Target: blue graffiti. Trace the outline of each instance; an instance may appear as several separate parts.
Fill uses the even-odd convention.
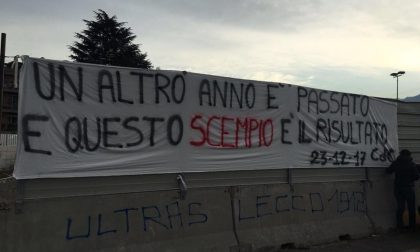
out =
[[[248,207],[250,202],[247,201],[248,204],[244,204],[244,199],[237,199],[238,217],[239,222],[245,221],[253,219],[262,218],[275,214],[279,214],[287,212],[306,212],[314,214],[325,212],[326,207],[335,209],[337,213],[342,214],[347,212],[358,213],[365,213],[367,206],[366,200],[364,192],[356,191],[348,192],[335,190],[330,197],[325,197],[321,192],[312,192],[305,194],[293,194],[293,193],[277,195],[259,195],[254,197],[255,203],[254,207]],[[325,198],[328,204],[325,206]]]
[[[198,202],[191,202],[186,205],[186,214],[182,214],[181,208],[179,202],[174,202],[160,207],[156,205],[144,206],[140,208],[131,207],[127,208],[117,209],[107,213],[107,219],[103,213],[99,213],[92,215],[88,215],[86,223],[83,225],[83,218],[79,219],[82,222],[77,223],[77,228],[73,227],[75,221],[72,217],[67,218],[67,225],[65,238],[69,240],[90,238],[93,235],[91,231],[96,225],[96,236],[111,235],[120,232],[130,233],[132,224],[131,216],[136,215],[142,219],[143,227],[141,228],[144,232],[148,232],[152,224],[162,228],[164,230],[172,230],[182,228],[184,227],[184,220],[190,226],[200,224],[205,224],[208,220],[208,215],[202,208],[202,204]],[[117,230],[116,226],[121,223],[122,219],[125,228],[121,230]],[[96,216],[95,219],[91,216]],[[72,229],[78,229],[76,231]]]

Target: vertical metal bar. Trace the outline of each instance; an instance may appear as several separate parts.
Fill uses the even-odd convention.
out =
[[[364,180],[366,181],[370,181],[369,171],[367,167],[365,167],[365,176]]]
[[[19,66],[19,62],[18,60],[19,56],[15,56],[14,59],[14,88],[18,88],[18,82]]]
[[[6,39],[6,35],[5,33],[1,33],[1,42],[0,61],[0,132],[2,132],[2,126],[3,102],[3,95],[4,77],[4,69],[5,57]]]
[[[25,180],[17,180],[16,183],[16,189],[15,208],[15,214],[19,214],[23,213],[24,196],[25,186]]]
[[[396,78],[397,78],[397,103],[399,99],[399,92],[398,94],[399,90],[399,87],[398,78],[399,80],[398,76],[398,74]]]
[[[370,187],[374,186],[373,185],[373,183],[371,179],[370,173],[370,169],[367,167],[365,167],[365,178],[364,182],[368,184],[369,184]]]
[[[290,168],[288,168],[287,171],[288,179],[288,183],[291,191],[293,192],[294,190],[293,177],[292,173],[292,169]]]

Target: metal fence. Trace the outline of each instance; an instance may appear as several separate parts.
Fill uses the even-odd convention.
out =
[[[12,134],[2,133],[4,134],[0,134],[0,146],[16,146],[17,144],[17,134]]]
[[[418,163],[420,163],[420,102],[407,103],[401,102],[398,105],[398,127],[399,145],[399,149],[409,149],[412,153],[414,160]]]

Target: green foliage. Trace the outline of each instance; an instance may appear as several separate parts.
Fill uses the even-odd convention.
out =
[[[151,62],[147,59],[147,54],[140,51],[138,44],[133,44],[133,40],[137,37],[131,32],[131,28],[125,27],[125,22],[118,22],[116,16],[111,17],[104,11],[100,9],[98,11],[94,11],[95,15],[95,20],[91,21],[87,20],[83,20],[88,27],[80,33],[76,33],[75,37],[79,40],[75,42],[68,48],[72,51],[71,59],[80,62],[99,64],[103,64],[150,69],[152,66]]]

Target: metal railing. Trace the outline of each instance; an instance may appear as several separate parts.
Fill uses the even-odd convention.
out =
[[[17,144],[17,134],[12,134],[2,133],[4,134],[0,134],[0,146],[16,146]]]

